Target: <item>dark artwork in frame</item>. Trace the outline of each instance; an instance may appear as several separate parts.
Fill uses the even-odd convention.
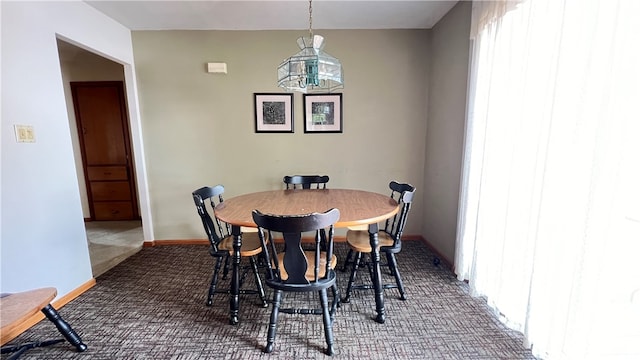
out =
[[[267,133],[271,132],[280,133],[294,133],[293,122],[293,94],[269,93],[254,93],[255,129],[255,133]]]
[[[263,125],[284,125],[286,122],[286,109],[285,102],[278,102],[266,101],[262,103]]]

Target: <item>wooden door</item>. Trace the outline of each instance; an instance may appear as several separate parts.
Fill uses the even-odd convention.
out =
[[[92,220],[128,220],[139,219],[136,191],[133,174],[133,168],[127,114],[123,86],[123,82],[71,82],[71,87],[82,155],[84,171],[90,210]]]

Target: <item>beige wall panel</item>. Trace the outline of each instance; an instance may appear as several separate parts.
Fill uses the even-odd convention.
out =
[[[280,189],[283,175],[310,173],[326,174],[331,177],[330,186],[334,188],[354,188],[387,193],[389,180],[414,183],[420,193],[424,192],[425,137],[427,126],[427,95],[429,52],[428,30],[370,30],[328,31],[314,30],[326,39],[325,50],[342,61],[345,77],[343,96],[344,133],[340,134],[304,134],[302,94],[294,94],[294,134],[255,134],[253,94],[257,92],[283,93],[276,85],[276,68],[282,60],[298,51],[296,39],[307,31],[136,31],[132,32],[140,98],[140,105],[155,234],[157,239],[184,239],[205,237],[190,195],[191,191],[203,185],[225,184],[228,197],[254,191]],[[420,195],[415,203],[405,234],[420,235],[424,208]],[[206,62],[227,62],[228,74],[208,74],[205,69]]]
[[[460,180],[466,104],[469,49],[469,33],[471,10],[471,2],[459,2],[431,31],[431,51],[433,55],[431,59],[429,102],[429,122],[427,131],[423,197],[424,201],[423,224],[423,237],[451,262],[454,258]]]

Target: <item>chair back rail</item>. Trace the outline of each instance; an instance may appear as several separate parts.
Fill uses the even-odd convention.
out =
[[[283,181],[286,185],[286,189],[296,189],[300,188],[305,189],[309,189],[313,188],[318,189],[326,189],[326,185],[329,181],[329,176],[325,175],[294,175],[290,176],[284,176]]]
[[[193,199],[207,236],[214,251],[218,251],[218,246],[222,239],[223,239],[230,234],[230,226],[209,214],[206,203],[208,200],[212,212],[216,205],[224,201],[222,194],[224,193],[224,186],[220,185],[217,185],[213,187],[202,187],[192,192]]]
[[[395,181],[391,181],[389,184],[389,188],[391,189],[391,193],[390,197],[400,204],[400,211],[392,217],[386,220],[384,230],[394,240],[393,247],[399,246],[401,241],[401,237],[404,230],[415,192],[415,188],[413,185],[406,183],[399,183]]]

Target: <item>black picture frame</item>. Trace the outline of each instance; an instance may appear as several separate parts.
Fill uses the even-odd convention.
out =
[[[293,101],[293,94],[287,93],[254,93],[255,133],[294,133]]]
[[[343,110],[342,93],[328,94],[303,94],[304,121],[304,133],[343,133]]]

